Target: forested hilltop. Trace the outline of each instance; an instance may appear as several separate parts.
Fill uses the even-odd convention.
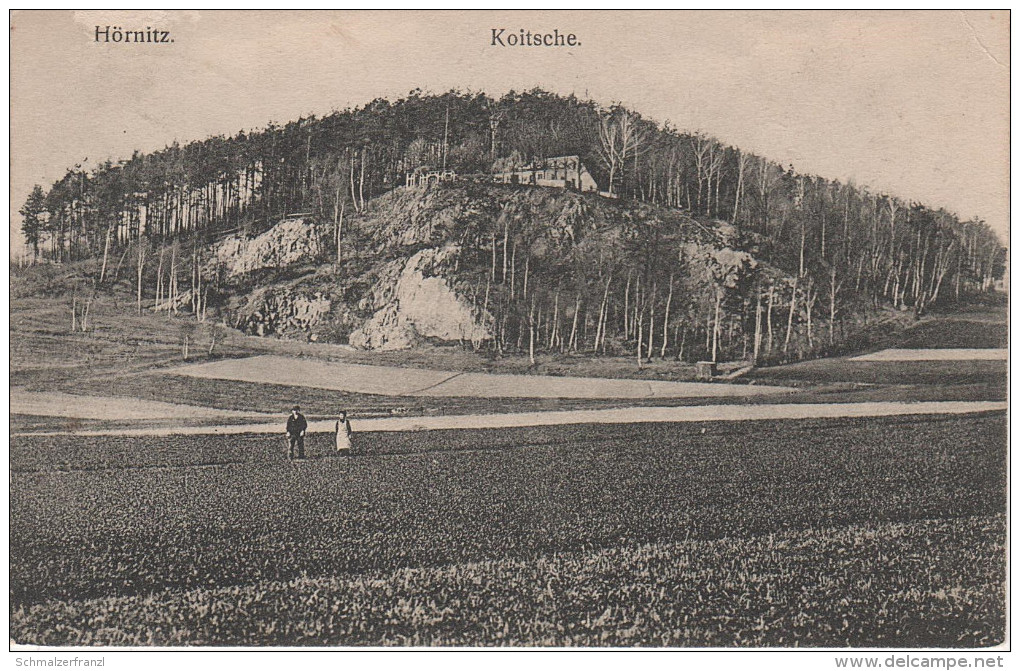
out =
[[[858,186],[802,174],[709,137],[650,122],[633,111],[535,90],[494,99],[478,92],[431,95],[416,91],[396,101],[378,99],[362,107],[167,148],[89,171],[73,168],[47,190],[37,186],[22,209],[23,231],[35,258],[66,262],[91,260],[93,292],[116,280],[126,257],[137,270],[138,303],[206,318],[210,310],[234,326],[265,334],[298,331],[371,348],[381,336],[368,320],[393,327],[382,340],[409,346],[417,336],[466,341],[497,351],[637,352],[639,356],[792,358],[832,350],[858,330],[864,317],[886,309],[923,314],[931,306],[990,289],[1003,272],[1005,251],[986,224]],[[477,185],[494,172],[519,170],[551,157],[577,155],[604,195],[524,185]],[[455,324],[422,326],[390,305],[394,295],[428,289],[433,276],[460,302],[448,310]],[[405,188],[405,175],[420,169],[456,171],[457,183]],[[265,262],[267,247],[299,244],[287,262]],[[304,286],[308,297],[295,319],[292,293]],[[403,240],[399,231],[413,219],[419,231]],[[373,281],[390,287],[390,295],[371,294]],[[255,252],[263,261],[236,259]],[[280,301],[292,305],[285,320]],[[423,211],[445,223],[425,221]]]

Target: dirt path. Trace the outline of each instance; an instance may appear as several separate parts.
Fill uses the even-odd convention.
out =
[[[366,419],[352,422],[354,430],[359,433],[453,429],[501,428],[577,424],[616,424],[662,422],[746,421],[753,420],[870,417],[939,414],[960,414],[1006,410],[1007,402],[990,402],[940,401],[936,402],[883,402],[828,404],[719,405],[673,407],[642,407],[595,410],[532,412],[485,415],[462,415]],[[11,435],[142,436],[257,434],[283,433],[283,422],[276,417],[274,422],[213,426],[204,426],[16,433]],[[309,433],[333,432],[333,421],[314,421],[309,424]]]
[[[107,420],[152,420],[175,419],[183,420],[208,419],[245,419],[256,420],[263,418],[270,420],[277,416],[261,413],[243,412],[158,401],[152,401],[123,397],[84,396],[53,392],[34,392],[12,387],[10,395],[10,414],[17,414],[82,419]]]
[[[968,349],[960,348],[958,349],[888,349],[860,356],[852,357],[850,361],[1004,361],[1008,360],[1008,349]]]
[[[390,396],[512,398],[564,398],[579,399],[737,397],[789,393],[790,388],[775,386],[715,383],[675,382],[671,381],[477,373],[467,373],[321,361],[317,360],[266,355],[184,366],[169,371],[175,374],[201,378],[233,380],[265,384],[275,384]]]

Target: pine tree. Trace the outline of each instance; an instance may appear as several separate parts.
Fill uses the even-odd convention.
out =
[[[23,218],[22,229],[26,244],[31,246],[33,251],[33,261],[38,260],[40,238],[47,218],[45,193],[40,185],[35,185],[19,212]]]

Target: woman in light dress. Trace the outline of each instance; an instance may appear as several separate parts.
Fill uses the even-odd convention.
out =
[[[341,411],[339,418],[335,426],[335,442],[338,455],[347,455],[351,454],[352,445],[351,438],[352,432],[351,425],[348,419],[346,411]]]

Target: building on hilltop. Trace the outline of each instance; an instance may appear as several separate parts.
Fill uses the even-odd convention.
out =
[[[515,184],[541,186],[566,189],[583,192],[598,192],[598,185],[594,178],[577,155],[539,159],[520,167],[498,169],[489,174],[459,176],[454,170],[437,170],[427,166],[422,166],[406,173],[405,186],[421,186],[455,181],[462,178],[477,181],[489,181],[501,184]]]
[[[456,171],[450,170],[435,170],[427,166],[423,166],[406,173],[405,182],[405,186],[422,186],[444,182],[451,182],[457,180],[457,175]]]
[[[493,181],[497,183],[510,184],[522,184],[562,188],[584,192],[598,192],[598,184],[577,155],[554,157],[537,160],[525,166],[508,170],[498,171],[493,174]]]

